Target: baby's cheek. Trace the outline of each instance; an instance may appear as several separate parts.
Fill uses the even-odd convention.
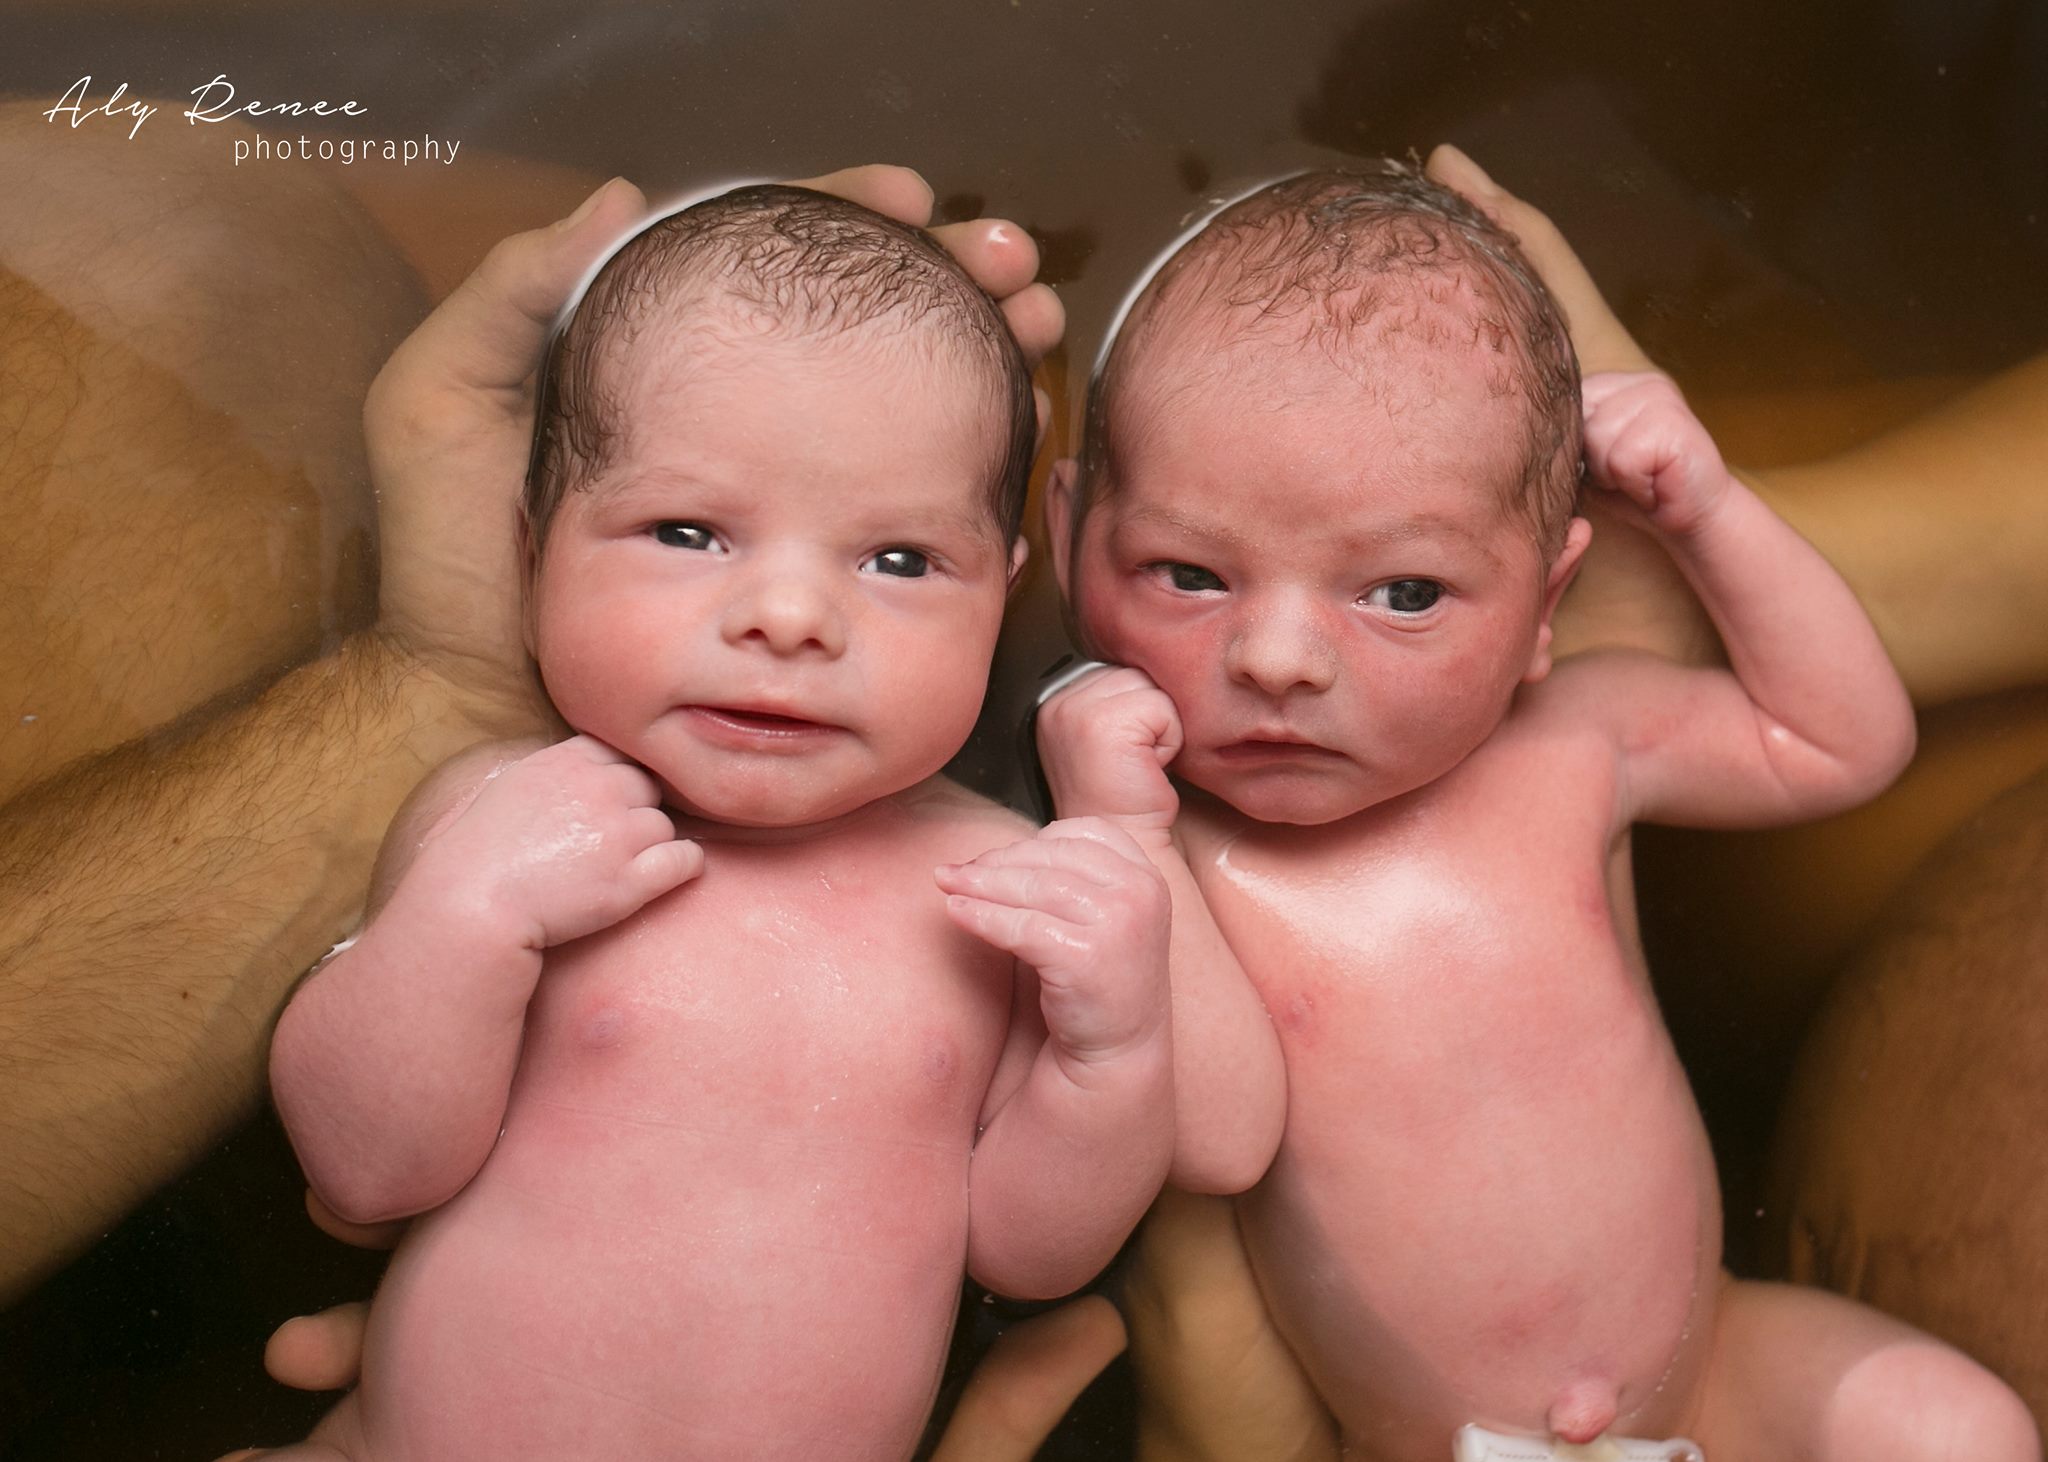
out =
[[[1207,710],[1204,689],[1215,682],[1222,655],[1220,625],[1151,613],[1128,596],[1107,595],[1099,610],[1088,617],[1087,626],[1092,647],[1102,659],[1143,670],[1174,702],[1191,739],[1199,739],[1195,728]]]

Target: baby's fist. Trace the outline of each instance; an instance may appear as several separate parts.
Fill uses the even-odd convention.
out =
[[[1064,1055],[1086,1062],[1112,1058],[1165,1033],[1169,1009],[1167,965],[1171,902],[1165,883],[1130,837],[1106,820],[1085,818],[1051,823],[1034,837],[987,853],[968,863],[935,870],[952,918],[964,928],[1035,969],[1039,979],[1041,1008],[1050,1038]]]
[[[647,771],[596,739],[578,734],[505,767],[483,786],[471,804],[421,854],[439,877],[470,882],[488,914],[535,949],[562,944],[611,926],[701,872],[704,855],[695,843],[676,839],[674,824],[661,808],[660,786]]]
[[[1658,372],[1620,372],[1589,375],[1582,384],[1585,413],[1585,452],[1589,478],[1596,486],[1624,494],[1662,533],[1680,536],[1697,531],[1722,500],[1731,478],[1710,436],[1691,411],[1673,380]]]
[[[1142,837],[1165,837],[1178,813],[1178,796],[1164,770],[1183,747],[1181,719],[1171,701],[1141,669],[1105,666],[1085,674],[1050,697],[1038,711],[1036,733],[1041,763],[1058,813],[1065,817],[1102,817]]]

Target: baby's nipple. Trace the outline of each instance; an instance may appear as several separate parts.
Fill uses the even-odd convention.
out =
[[[1546,1424],[1555,1438],[1568,1443],[1582,1445],[1592,1442],[1614,1424],[1618,1411],[1618,1394],[1613,1384],[1596,1380],[1571,1382],[1560,1394],[1548,1412]]]

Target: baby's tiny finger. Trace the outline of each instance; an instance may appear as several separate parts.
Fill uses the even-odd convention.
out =
[[[644,849],[674,840],[677,835],[672,817],[659,806],[637,806],[628,809],[625,816],[624,836]]]
[[[1077,875],[1097,884],[1112,883],[1122,871],[1115,854],[1098,844],[1076,837],[1045,836],[1042,831],[1040,836],[993,849],[958,867],[986,869],[1009,867],[1036,869],[1056,869]]]
[[[1076,879],[1066,868],[973,864],[944,866],[934,871],[941,889],[1016,908],[1033,909],[1072,923],[1087,924],[1098,922],[1104,913],[1100,900],[1101,884],[1084,876]]]
[[[687,840],[670,840],[645,849],[628,863],[625,876],[628,887],[640,896],[640,902],[644,904],[696,877],[704,867],[704,855],[700,844]]]
[[[1120,869],[1121,864],[1104,861],[1106,857],[1150,866],[1143,852],[1131,836],[1113,823],[1101,818],[1084,817],[1058,820],[1041,828],[1038,840],[1041,844],[1069,843],[1074,856],[1088,860],[1087,865],[1108,871]],[[1084,848],[1099,848],[1101,853],[1083,851]]]
[[[1016,956],[1036,969],[1072,950],[1075,941],[1070,931],[1063,930],[1056,921],[1034,910],[1016,908],[957,893],[947,895],[946,906],[948,915],[963,928],[992,946]]]

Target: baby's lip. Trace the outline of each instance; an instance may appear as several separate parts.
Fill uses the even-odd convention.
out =
[[[760,703],[736,703],[732,704],[697,704],[681,708],[736,730],[764,736],[797,736],[842,730],[836,724],[800,714],[793,708],[784,705]]]
[[[1218,745],[1215,754],[1235,759],[1312,754],[1337,755],[1333,750],[1297,731],[1287,728],[1262,728],[1235,739]]]

